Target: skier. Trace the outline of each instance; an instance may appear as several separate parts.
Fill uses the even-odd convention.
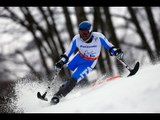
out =
[[[62,65],[67,64],[67,68],[73,72],[69,80],[66,81],[59,89],[57,93],[55,93],[50,102],[52,103],[50,104],[57,104],[61,98],[66,96],[76,85],[77,83],[87,76],[87,74],[91,72],[95,66],[98,60],[99,55],[101,50],[101,46],[103,46],[109,52],[111,56],[115,56],[121,58],[122,60],[123,54],[122,49],[114,47],[114,45],[107,40],[107,39],[102,33],[98,32],[93,32],[91,23],[88,21],[84,21],[79,24],[79,34],[78,34],[74,36],[68,49],[62,56],[61,54],[61,59],[56,63],[55,67],[58,71],[59,70],[64,66]],[[78,51],[70,61],[69,60],[70,57],[76,49],[77,47],[78,49]]]

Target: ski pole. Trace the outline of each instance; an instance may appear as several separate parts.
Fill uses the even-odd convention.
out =
[[[40,92],[37,92],[37,97],[43,100],[44,100],[48,101],[49,100],[45,97],[49,90],[50,90],[51,86],[58,75],[61,69],[56,69],[56,70],[55,74],[53,78],[51,78],[52,80],[48,87],[47,88],[43,95],[42,96]]]
[[[124,61],[123,59],[117,58],[117,60],[119,60],[130,72],[132,70]]]
[[[50,79],[52,80],[47,89],[45,92],[46,94],[48,92],[51,87],[51,85],[52,85],[54,81],[57,77],[60,71],[60,69],[56,70],[54,77]]]
[[[138,71],[139,67],[139,62],[137,62],[134,68],[135,69],[132,69],[126,64],[122,58],[120,58],[116,57],[118,61],[119,60],[130,72],[131,73],[127,76],[132,76],[133,75]]]

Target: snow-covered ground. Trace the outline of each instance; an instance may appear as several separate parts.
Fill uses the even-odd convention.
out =
[[[159,113],[160,111],[160,81],[159,77],[160,71],[160,64],[155,64],[157,65],[149,65],[140,69],[135,76],[128,77],[118,78],[109,82],[103,82],[103,84],[98,84],[100,85],[85,88],[73,91],[69,94],[63,99],[61,101],[59,104],[51,106],[48,102],[37,99],[36,96],[37,91],[44,92],[46,88],[46,86],[43,87],[36,83],[28,84],[23,85],[19,83],[19,84],[16,88],[17,93],[16,93],[18,97],[14,104],[15,105],[17,106],[17,110],[22,110],[24,114],[25,113]],[[50,92],[47,97],[50,101],[51,97]]]

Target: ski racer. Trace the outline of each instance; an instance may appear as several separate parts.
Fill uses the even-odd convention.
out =
[[[101,46],[102,46],[109,52],[111,56],[115,56],[121,58],[123,57],[123,53],[121,49],[120,48],[116,48],[113,44],[108,41],[108,40],[102,33],[98,32],[93,32],[91,23],[88,21],[84,21],[79,24],[79,34],[78,34],[74,36],[68,49],[62,56],[61,54],[61,59],[56,63],[55,68],[60,70],[63,66],[65,63],[67,66],[67,68],[73,72],[69,80],[65,81],[65,83],[59,88],[58,92],[54,94],[54,95],[51,99],[51,104],[57,104],[60,100],[61,98],[66,96],[76,85],[77,83],[87,76],[87,74],[91,72],[96,65],[99,56],[101,51]],[[75,54],[71,60],[69,60],[70,56],[73,54],[76,49],[78,49],[78,52]]]

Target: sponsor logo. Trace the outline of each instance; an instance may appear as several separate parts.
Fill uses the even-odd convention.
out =
[[[90,48],[97,47],[97,45],[88,46],[80,45],[81,48]]]

